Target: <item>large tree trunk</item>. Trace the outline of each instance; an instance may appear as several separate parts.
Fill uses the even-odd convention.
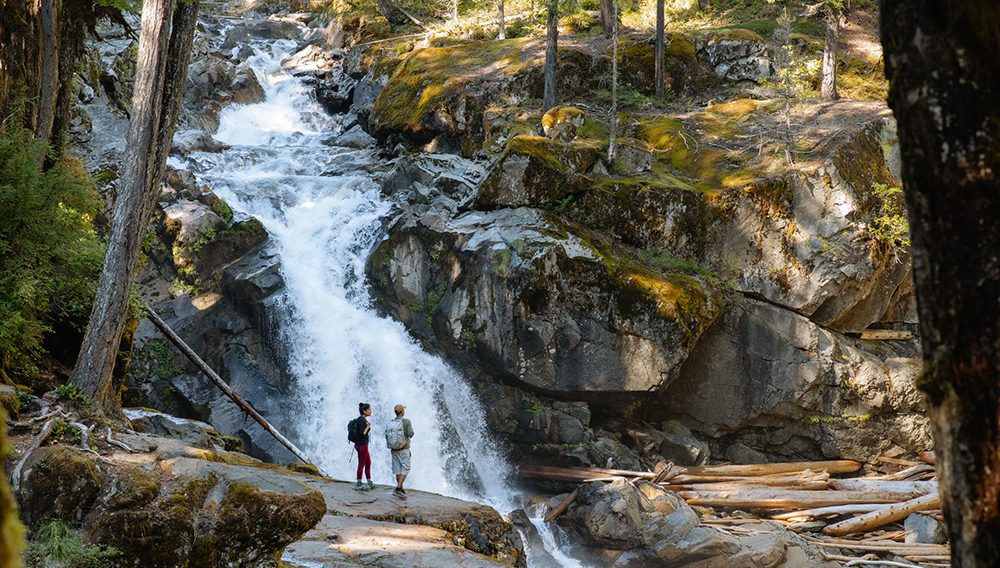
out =
[[[549,0],[547,14],[547,35],[546,54],[544,72],[543,112],[555,106],[556,100],[557,49],[558,35],[557,21],[558,17],[558,0]]]
[[[38,96],[38,118],[35,127],[35,135],[40,138],[47,139],[51,136],[55,118],[58,89],[59,69],[58,20],[59,2],[55,0],[41,0],[39,13],[41,28],[41,67],[40,84]]]
[[[118,397],[112,381],[115,361],[124,327],[139,247],[155,203],[180,106],[197,18],[198,0],[181,1],[174,10],[172,0],[144,0],[128,146],[122,177],[122,189],[115,204],[111,233],[92,314],[71,379],[106,413],[120,413]]]
[[[655,48],[654,69],[655,97],[662,100],[664,96],[664,63],[665,41],[665,0],[656,0],[656,27]]]
[[[825,18],[826,28],[822,68],[821,98],[825,100],[836,100],[838,96],[836,88],[836,62],[838,47],[838,38],[840,14],[838,10],[831,8],[826,10]]]
[[[498,0],[498,25],[499,23],[498,39],[506,39],[505,23],[504,6],[504,0]]]
[[[918,383],[927,395],[936,443],[937,468],[952,550],[952,566],[959,568],[1000,567],[1000,317],[1000,178],[1000,68],[995,57],[1000,49],[1000,4],[989,0],[958,0],[940,3],[914,0],[882,0],[880,12],[890,103],[897,120],[903,167],[902,176],[911,227],[914,271],[926,368]]]
[[[600,0],[600,14],[602,29],[604,36],[610,38],[612,34],[613,25],[611,0]]]
[[[32,131],[36,130],[38,111],[37,99],[41,74],[41,47],[40,0],[0,0],[0,72],[0,111],[9,111],[8,107],[18,96],[22,97],[23,107],[23,126]]]

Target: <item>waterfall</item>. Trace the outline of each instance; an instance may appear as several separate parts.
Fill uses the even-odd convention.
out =
[[[238,213],[258,218],[267,230],[280,260],[285,289],[278,301],[281,341],[286,345],[296,386],[282,406],[295,409],[293,437],[302,450],[326,472],[339,479],[354,480],[357,460],[346,434],[346,423],[358,415],[359,401],[373,405],[371,444],[374,481],[392,485],[389,452],[381,438],[395,403],[404,404],[416,434],[412,441],[412,469],[406,486],[487,503],[506,513],[519,505],[509,478],[511,468],[487,430],[483,409],[466,380],[437,356],[424,352],[399,322],[380,316],[373,307],[364,276],[365,259],[384,235],[384,221],[392,212],[372,174],[356,166],[377,163],[374,151],[331,147],[321,141],[340,125],[315,102],[306,84],[282,70],[279,61],[294,49],[294,42],[254,43],[255,55],[248,59],[265,88],[266,100],[257,104],[228,107],[222,114],[215,138],[230,148],[220,153],[195,153],[180,165],[191,169]],[[553,555],[563,567],[580,565],[556,550]],[[547,542],[554,542],[550,532],[534,518]]]

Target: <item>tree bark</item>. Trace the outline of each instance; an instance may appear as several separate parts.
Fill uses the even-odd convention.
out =
[[[600,0],[600,15],[603,33],[605,37],[610,38],[613,31],[612,23],[613,23],[611,0]]]
[[[995,61],[1000,45],[1000,4],[987,0],[969,0],[941,3],[912,0],[882,0],[879,9],[889,91],[889,103],[897,119],[902,161],[902,178],[910,221],[913,261],[925,370],[918,383],[927,396],[936,444],[935,451],[943,505],[952,547],[952,567],[961,568],[1000,566],[1000,423],[1000,267],[1000,159],[1000,68]]]
[[[394,27],[402,25],[406,23],[407,19],[403,13],[398,7],[393,0],[376,0],[377,7],[380,13],[389,23],[391,27]]]
[[[826,29],[823,56],[822,68],[821,99],[830,101],[835,100],[839,97],[836,88],[836,62],[838,47],[839,22],[840,18],[839,10],[828,8],[825,14]]]
[[[498,23],[499,27],[498,34],[498,39],[506,39],[505,23],[504,8],[504,0],[498,0]]]
[[[665,41],[665,0],[656,0],[656,28],[655,49],[654,70],[655,96],[658,100],[662,100],[664,96],[664,63]]]
[[[180,106],[197,18],[198,0],[183,1],[173,8],[174,0],[146,0],[143,5],[141,29],[128,145],[122,178],[122,189],[115,204],[111,233],[94,305],[77,362],[71,377],[103,412],[118,415],[120,411],[118,396],[112,381],[115,360],[124,328],[139,247],[155,203]]]
[[[617,106],[618,92],[618,36],[617,13],[617,0],[612,0],[612,29],[612,85],[611,102],[609,126],[609,135],[608,158],[609,163],[614,160],[616,148],[616,139],[618,123],[618,110]]]
[[[555,106],[556,102],[557,49],[558,37],[558,30],[557,26],[558,14],[558,0],[549,0],[547,12],[547,38],[544,77],[543,112]]]
[[[58,92],[59,66],[59,36],[58,32],[59,8],[57,0],[40,0],[39,16],[41,32],[40,40],[41,56],[40,82],[38,96],[38,118],[35,127],[35,135],[40,138],[49,139],[52,133],[56,110],[56,104]]]

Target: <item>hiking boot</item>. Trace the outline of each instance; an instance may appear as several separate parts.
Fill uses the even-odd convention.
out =
[[[357,480],[355,487],[356,490],[363,490],[367,489],[363,486],[361,479]]]
[[[367,485],[367,489],[370,490],[374,490],[376,487],[374,483],[370,480],[368,480]]]
[[[405,499],[407,498],[405,493],[402,489],[398,488],[395,488],[392,493],[393,496],[401,499]]]

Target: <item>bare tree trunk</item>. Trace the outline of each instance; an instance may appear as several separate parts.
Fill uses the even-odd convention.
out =
[[[558,16],[558,0],[549,0],[547,15],[547,40],[544,79],[543,112],[555,106],[556,102],[557,50],[558,34],[557,22]]]
[[[499,23],[498,39],[506,39],[505,23],[504,8],[504,0],[498,0],[498,25]]]
[[[92,314],[71,379],[107,414],[120,414],[120,407],[112,376],[128,308],[130,294],[139,247],[155,203],[180,106],[197,18],[198,0],[181,1],[174,10],[174,0],[145,0],[142,10],[142,20],[128,145],[122,178],[122,188],[115,204],[111,233]]]
[[[654,69],[655,95],[657,99],[662,100],[664,96],[664,63],[665,41],[665,0],[656,0],[656,28]]]
[[[40,0],[40,15],[41,33],[40,41],[41,47],[41,65],[40,86],[38,94],[38,120],[35,126],[35,136],[47,140],[52,133],[58,90],[59,55],[58,12],[59,8],[57,0]]]
[[[602,29],[604,36],[610,38],[613,32],[612,11],[611,0],[600,0],[600,13]]]
[[[608,159],[609,163],[614,160],[616,147],[616,138],[618,122],[618,110],[617,106],[618,90],[618,36],[617,13],[617,0],[612,0],[613,27],[612,34],[612,89],[609,128],[609,136]]]
[[[904,189],[910,221],[914,274],[925,368],[917,385],[926,393],[935,436],[937,468],[944,512],[951,541],[952,566],[959,568],[1000,567],[1000,424],[1000,271],[1000,225],[1000,151],[1000,70],[995,57],[1000,45],[1000,3],[975,0],[934,3],[915,0],[881,0],[880,5],[882,43],[890,89],[888,98],[898,123]]]
[[[376,4],[381,15],[386,18],[392,28],[406,23],[407,19],[406,17],[398,7],[393,0],[376,0]]]
[[[459,11],[458,0],[452,0],[452,21],[457,22],[459,15]]]
[[[833,8],[828,8],[825,15],[826,29],[823,57],[821,92],[822,100],[836,100],[838,96],[836,88],[836,62],[838,47],[839,20],[840,16],[839,11]]]

